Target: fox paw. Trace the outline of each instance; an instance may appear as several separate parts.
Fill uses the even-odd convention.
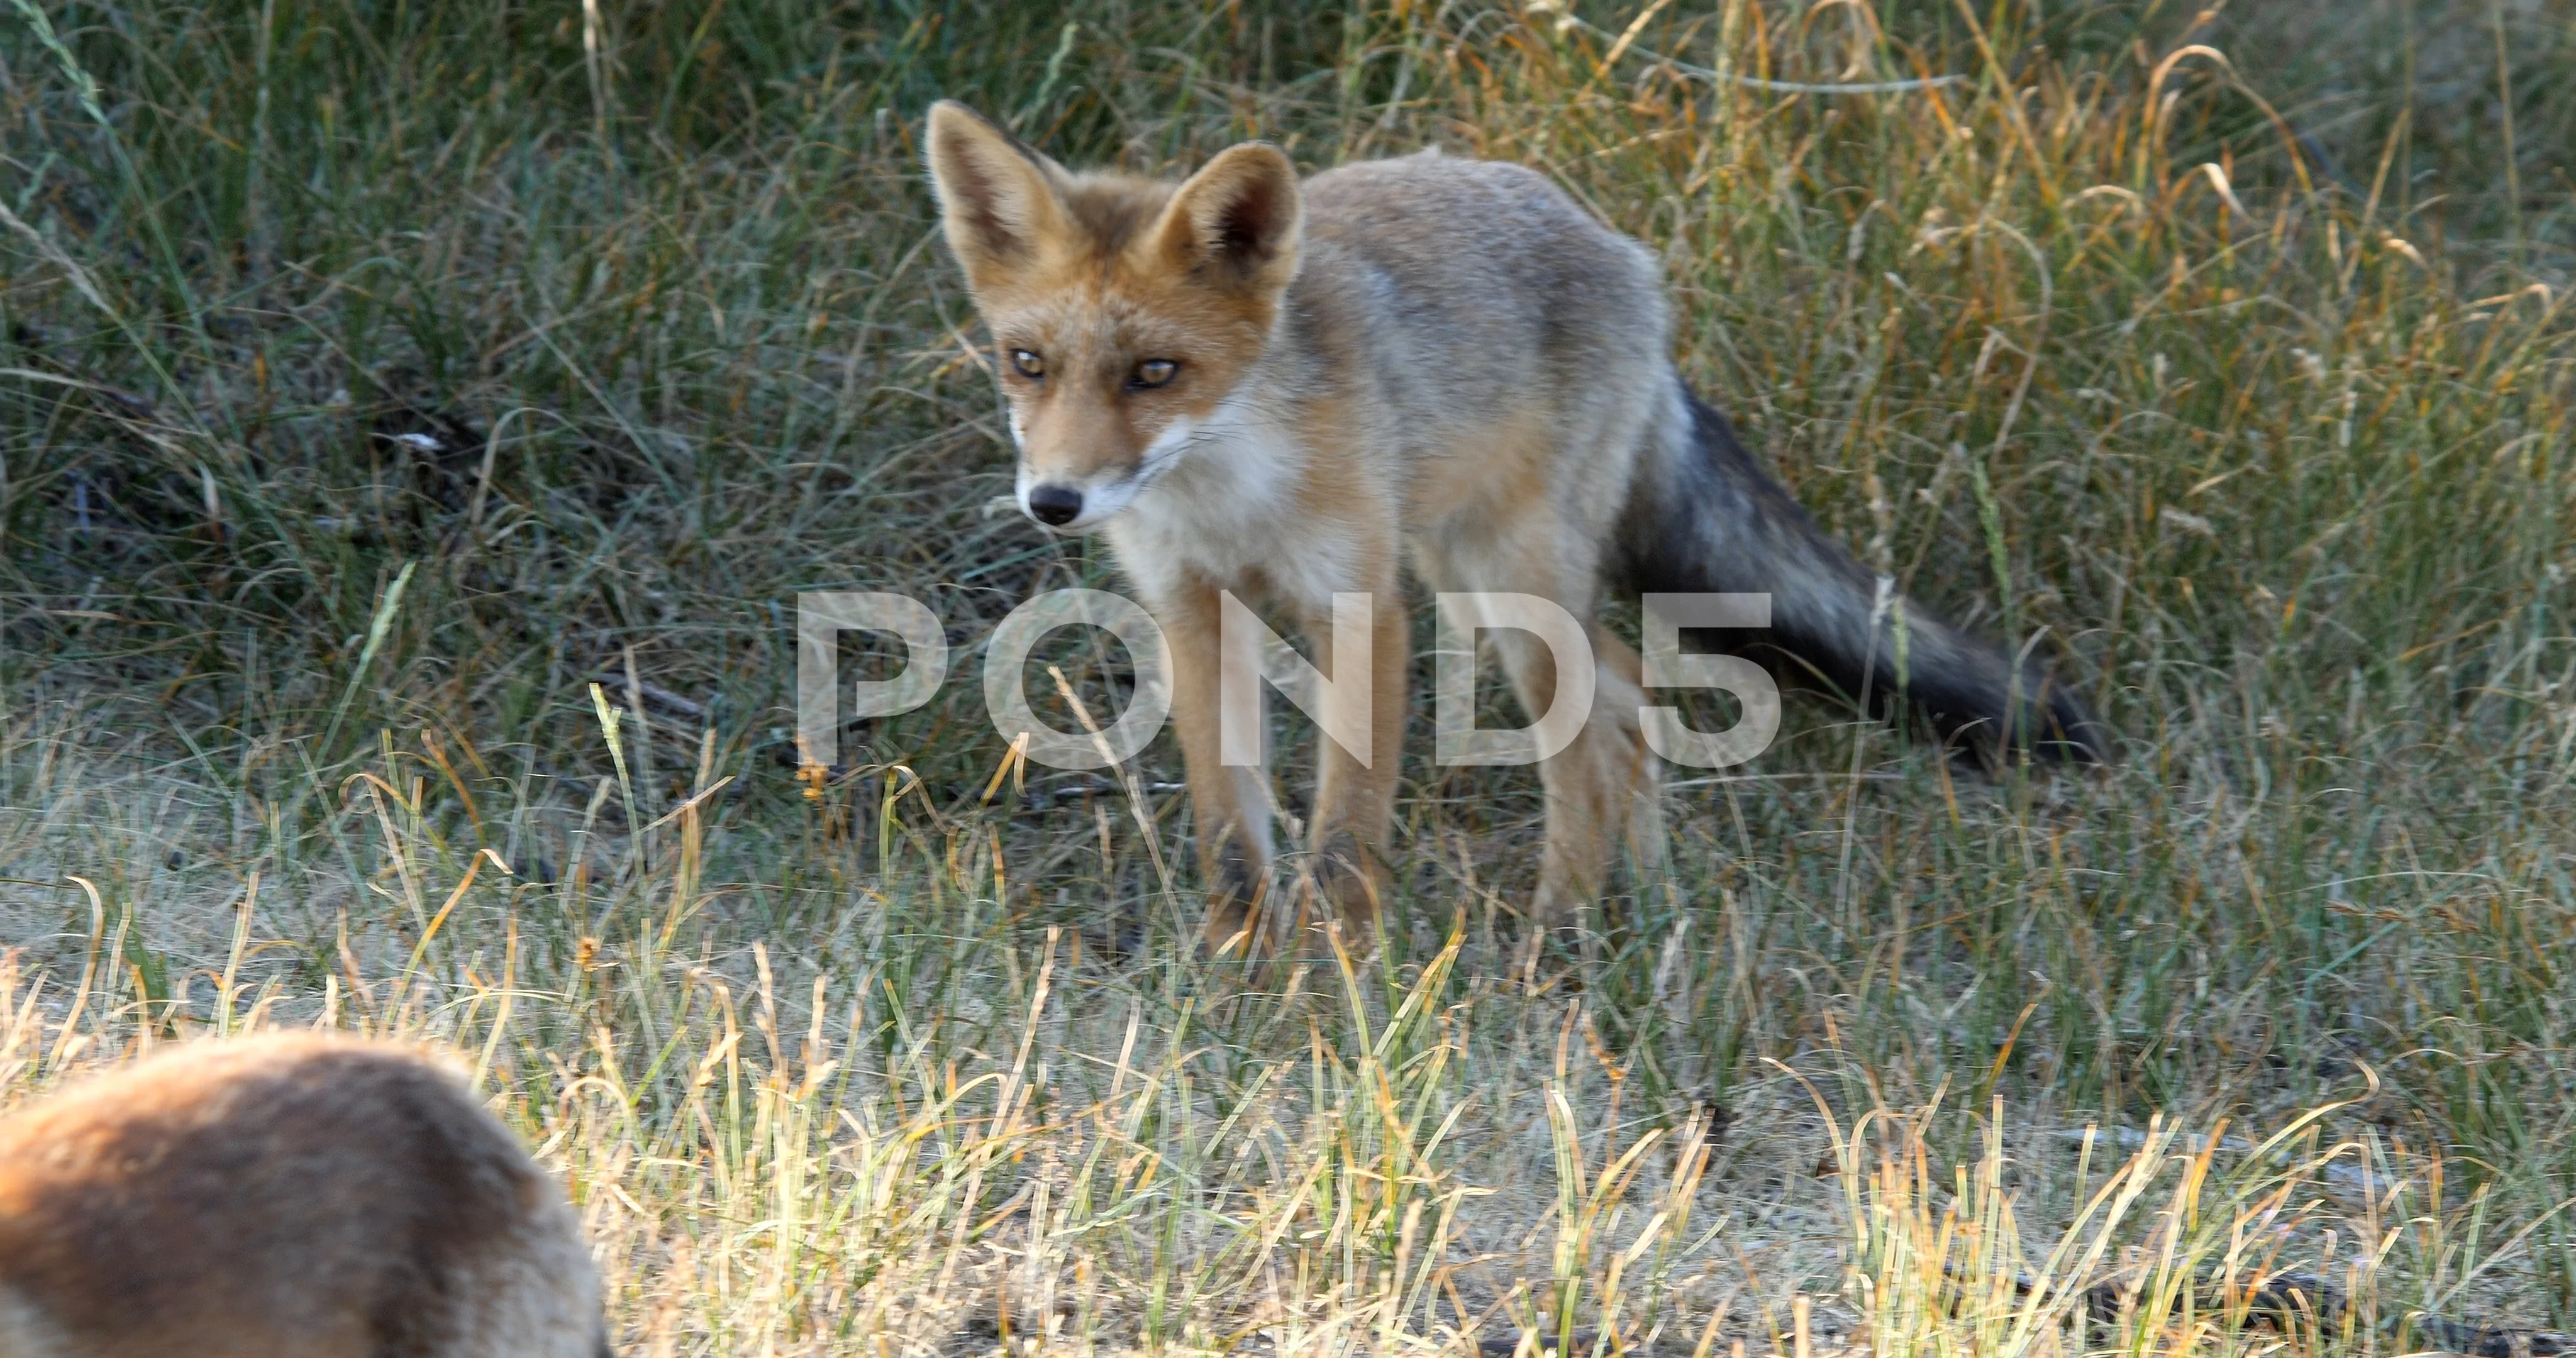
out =
[[[1311,869],[1321,910],[1310,912],[1310,923],[1319,928],[1325,919],[1338,922],[1345,947],[1357,954],[1373,950],[1377,920],[1389,879],[1378,857],[1347,832],[1329,835],[1313,855]]]
[[[1226,851],[1211,865],[1203,936],[1206,949],[1213,956],[1239,956],[1255,952],[1264,877],[1244,855]]]

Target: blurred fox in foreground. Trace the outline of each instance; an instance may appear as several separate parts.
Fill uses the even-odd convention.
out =
[[[1657,768],[1641,729],[1641,658],[1595,621],[1604,594],[1769,593],[1768,648],[1844,692],[1909,703],[1936,731],[1996,750],[2100,761],[2110,736],[2070,690],[1880,588],[1741,448],[1725,420],[1687,388],[1669,357],[1670,330],[1655,259],[1526,167],[1426,155],[1339,167],[1301,183],[1285,154],[1259,142],[1231,147],[1181,185],[1067,170],[959,104],[931,110],[927,153],[949,243],[995,341],[1019,459],[1018,502],[1032,519],[1063,532],[1103,531],[1170,643],[1174,709],[1212,902],[1206,935],[1219,948],[1241,937],[1272,858],[1272,811],[1262,770],[1225,757],[1219,679],[1223,647],[1254,645],[1253,629],[1223,624],[1226,592],[1281,609],[1304,630],[1331,682],[1318,718],[1369,733],[1355,748],[1325,740],[1312,831],[1317,880],[1334,906],[1364,929],[1382,878],[1407,706],[1408,629],[1399,577],[1405,562],[1433,591],[1515,593],[1552,601],[1590,632],[1592,709],[1567,746],[1540,762],[1549,824],[1534,918],[1549,926],[1598,893],[1618,841],[1652,832]],[[1553,654],[1526,630],[1492,634],[1519,700],[1534,720],[1551,710],[1560,680]],[[1335,594],[1372,596],[1368,628],[1333,626]],[[1336,670],[1332,652],[1366,646],[1365,675]]]
[[[186,1046],[75,1085],[0,1121],[0,1356],[30,1358],[600,1358],[607,1354],[596,1271],[562,1191],[454,1076],[407,1047],[301,1034]]]

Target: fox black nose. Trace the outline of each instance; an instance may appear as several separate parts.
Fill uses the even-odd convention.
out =
[[[1029,511],[1038,521],[1051,526],[1061,526],[1076,520],[1082,512],[1083,496],[1079,490],[1061,485],[1048,484],[1033,488],[1026,497]]]

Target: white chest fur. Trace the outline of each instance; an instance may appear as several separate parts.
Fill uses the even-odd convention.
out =
[[[1145,459],[1170,456],[1173,465],[1104,528],[1121,565],[1152,595],[1161,595],[1192,575],[1223,588],[1240,588],[1257,579],[1298,607],[1329,611],[1332,593],[1367,588],[1354,547],[1355,532],[1305,491],[1313,454],[1281,420],[1261,413],[1252,400],[1230,396],[1203,420],[1185,422],[1165,432]]]

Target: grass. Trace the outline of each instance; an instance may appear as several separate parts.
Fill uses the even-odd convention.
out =
[[[103,4],[15,1],[0,61],[0,1100],[183,1035],[315,1022],[449,1040],[574,1190],[608,1275],[620,1350],[641,1354],[1194,1350],[2131,1353],[2408,1352],[2444,1335],[2419,1315],[2563,1328],[2576,1312],[2570,969],[2576,962],[2571,386],[2568,23],[2548,6],[2369,3],[2315,34],[2303,9],[1900,4],[1137,6],[1126,4]],[[1104,555],[986,509],[1010,485],[1005,436],[917,171],[918,115],[962,96],[1070,161],[1169,171],[1256,134],[1314,166],[1428,145],[1533,163],[1666,259],[1684,366],[1830,527],[1923,598],[2052,656],[2128,737],[2124,762],[2101,776],[1962,772],[1818,699],[1743,776],[1674,788],[1672,873],[1606,905],[1584,948],[1527,964],[1514,944],[1535,865],[1537,786],[1519,769],[1410,768],[1403,898],[1374,957],[1245,976],[1199,966],[1176,753],[1156,744],[1130,784],[1006,777],[964,650],[1032,591],[1116,579]],[[801,780],[787,755],[797,590],[903,589],[933,604],[962,653],[939,702],[856,733],[835,777]],[[1096,713],[1117,708],[1124,659],[1063,633],[1044,652]],[[1775,85],[1927,80],[1895,93],[1801,94]]]

